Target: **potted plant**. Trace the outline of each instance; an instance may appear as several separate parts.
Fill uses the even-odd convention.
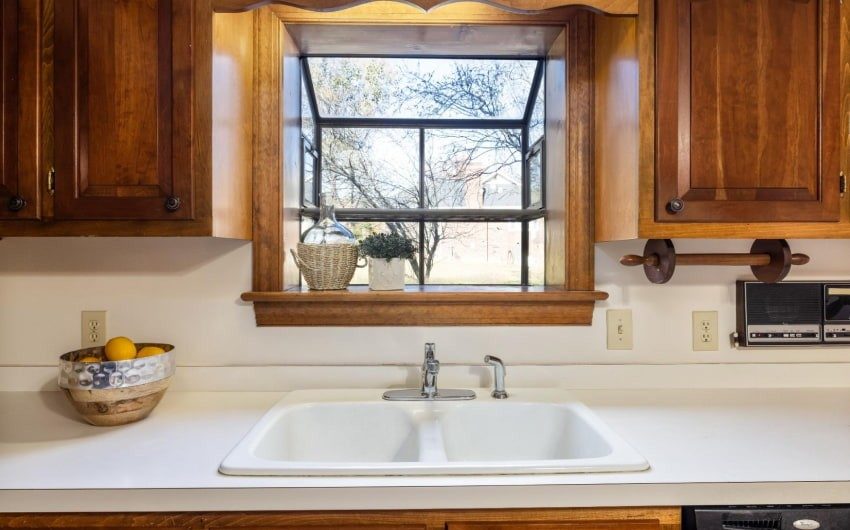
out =
[[[416,248],[413,242],[400,234],[388,234],[381,233],[368,236],[360,242],[360,253],[369,259],[369,285],[371,290],[403,290],[405,283],[405,261],[413,258],[416,252]]]

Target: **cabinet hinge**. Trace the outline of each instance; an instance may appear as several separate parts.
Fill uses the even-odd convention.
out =
[[[51,167],[48,171],[47,178],[47,187],[48,191],[52,196],[55,192],[55,168]]]

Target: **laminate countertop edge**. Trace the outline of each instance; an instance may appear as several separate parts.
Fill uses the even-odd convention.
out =
[[[850,388],[577,390],[573,392],[651,463],[650,471],[632,473],[443,477],[236,477],[218,474],[218,464],[264,413],[285,394],[278,392],[169,392],[151,416],[142,422],[118,428],[99,428],[80,423],[59,392],[0,392],[0,512],[79,512],[386,509],[444,509],[481,508],[649,506],[707,504],[838,503],[850,499]]]

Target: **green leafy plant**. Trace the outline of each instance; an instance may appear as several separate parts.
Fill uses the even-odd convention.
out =
[[[417,251],[413,241],[399,234],[395,233],[388,234],[381,233],[369,235],[360,242],[360,251],[361,255],[372,258],[383,259],[412,259]]]

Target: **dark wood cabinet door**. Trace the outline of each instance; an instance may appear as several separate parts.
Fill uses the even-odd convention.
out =
[[[55,162],[56,173],[55,218],[60,219],[128,219],[132,220],[189,219],[193,214],[191,149],[192,145],[192,2],[185,0],[62,0],[55,2]]]
[[[38,187],[38,105],[39,89],[38,82],[41,14],[38,0],[4,0],[0,6],[0,177],[0,220],[13,219],[35,219],[39,216]]]
[[[841,69],[840,46],[840,0],[656,0],[656,217],[658,221],[748,222],[769,221],[838,221],[839,215]]]
[[[426,525],[400,524],[383,524],[363,522],[350,524],[344,523],[312,524],[307,524],[289,523],[276,526],[247,526],[233,527],[239,530],[427,530]],[[211,529],[217,527],[210,527]]]
[[[467,522],[451,523],[447,524],[447,530],[661,530],[662,526],[656,521],[601,521],[585,520],[587,521],[543,522],[523,522],[519,521],[507,523],[497,522]]]

